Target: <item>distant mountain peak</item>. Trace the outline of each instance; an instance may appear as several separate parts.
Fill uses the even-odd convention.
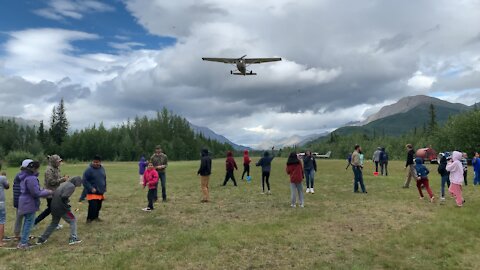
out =
[[[393,115],[400,113],[404,113],[420,105],[424,104],[428,106],[432,104],[435,106],[442,106],[451,108],[456,107],[465,107],[465,109],[469,109],[467,105],[456,103],[451,103],[447,101],[437,98],[424,95],[418,95],[414,96],[410,96],[404,97],[399,100],[395,103],[382,107],[377,113],[370,115],[367,119],[363,121],[358,125],[362,126],[374,121],[380,119]]]

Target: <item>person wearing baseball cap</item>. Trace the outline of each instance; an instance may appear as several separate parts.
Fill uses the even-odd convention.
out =
[[[40,197],[46,197],[52,194],[52,191],[47,189],[41,189],[39,184],[38,173],[40,165],[39,161],[29,160],[23,160],[22,165],[25,169],[19,174],[20,182],[20,188],[21,192],[18,203],[18,214],[23,216],[24,220],[20,243],[16,247],[20,249],[27,249],[31,246],[28,242],[31,229],[34,223],[35,217],[35,212],[39,210],[40,204]]]

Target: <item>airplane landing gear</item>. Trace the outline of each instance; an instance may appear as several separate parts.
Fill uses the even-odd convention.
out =
[[[231,69],[230,73],[233,74],[233,71]]]

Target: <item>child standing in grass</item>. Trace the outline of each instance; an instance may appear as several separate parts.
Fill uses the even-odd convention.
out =
[[[480,154],[477,152],[475,152],[475,156],[472,160],[472,163],[474,171],[474,185],[480,184]]]
[[[234,174],[234,169],[237,170],[238,168],[234,159],[231,151],[228,151],[227,153],[226,164],[226,173],[225,178],[223,184],[225,187],[229,179],[232,179],[234,186],[238,186],[237,185]]]
[[[6,213],[5,198],[4,189],[9,189],[9,184],[6,177],[6,173],[5,172],[1,172],[0,179],[0,247],[3,247],[4,231],[4,225],[6,221]]]
[[[147,196],[148,204],[149,205],[141,210],[146,211],[148,212],[154,209],[154,208],[153,204],[155,199],[155,195],[157,191],[157,186],[159,178],[158,172],[156,171],[154,166],[152,162],[148,162],[148,164],[147,168],[144,173],[143,178],[143,185],[144,189],[148,184],[148,192]]]
[[[291,152],[289,156],[286,165],[286,169],[287,175],[288,173],[290,177],[291,197],[291,207],[296,208],[296,195],[298,191],[299,203],[300,207],[304,208],[304,204],[303,189],[302,182],[304,175],[303,167],[295,152]]]
[[[265,183],[267,184],[267,188],[268,190],[267,194],[271,194],[269,180],[271,168],[271,163],[274,158],[274,147],[272,147],[272,153],[271,157],[268,151],[264,151],[264,155],[256,164],[256,166],[261,166],[262,168],[262,194],[265,194]]]
[[[430,197],[430,201],[433,202],[434,198],[433,193],[429,185],[429,182],[428,177],[429,171],[423,164],[423,160],[420,158],[416,158],[415,161],[416,164],[415,167],[417,178],[416,185],[420,195],[420,199],[424,200],[424,197],[422,191],[422,185],[425,187]]]
[[[144,156],[142,156],[138,164],[139,170],[139,184],[143,184],[143,183],[144,177],[143,179],[144,173],[145,171],[148,164],[149,163],[145,160]]]
[[[450,181],[451,183],[449,188],[449,192],[455,197],[457,206],[462,208],[464,201],[462,194],[463,174],[463,167],[461,161],[462,157],[462,153],[455,150],[452,154],[452,158],[446,167],[446,170],[450,172]]]
[[[450,156],[451,155],[447,152],[441,154],[441,156],[438,168],[438,173],[440,174],[441,178],[441,202],[445,201],[445,186],[446,184],[448,189],[450,186],[449,173],[446,169],[447,164],[447,160]]]

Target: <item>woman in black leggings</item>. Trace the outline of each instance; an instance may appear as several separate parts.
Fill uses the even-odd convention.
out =
[[[264,152],[264,156],[256,163],[256,166],[261,166],[262,168],[262,194],[266,193],[265,192],[265,181],[268,189],[267,194],[271,194],[270,187],[269,179],[271,168],[271,163],[274,158],[274,147],[272,147],[272,152],[271,157],[269,152],[267,151]]]

